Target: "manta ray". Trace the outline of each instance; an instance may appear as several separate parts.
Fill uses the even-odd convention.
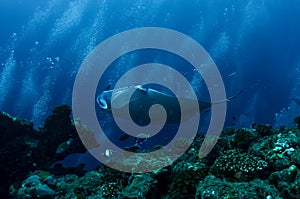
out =
[[[242,91],[235,95],[227,99],[215,102],[208,102],[196,100],[185,98],[181,98],[180,101],[185,105],[185,109],[183,110],[180,109],[179,102],[176,97],[164,92],[159,91],[155,89],[138,85],[129,87],[121,88],[114,90],[104,90],[97,96],[96,101],[100,108],[110,113],[114,110],[121,110],[129,107],[129,111],[132,118],[136,123],[142,125],[146,125],[150,123],[150,118],[148,112],[151,106],[155,104],[158,104],[164,107],[167,117],[166,124],[177,124],[181,122],[181,117],[184,116],[184,120],[192,117],[196,114],[199,114],[199,110],[195,110],[195,104],[199,106],[200,112],[202,112],[208,109],[214,105],[227,102],[234,98],[238,96]],[[122,117],[122,115],[118,115],[116,116]]]

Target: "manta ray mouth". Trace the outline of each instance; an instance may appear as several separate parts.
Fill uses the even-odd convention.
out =
[[[97,102],[100,107],[105,110],[108,109],[108,105],[106,101],[103,97],[102,95],[101,95],[97,97]]]

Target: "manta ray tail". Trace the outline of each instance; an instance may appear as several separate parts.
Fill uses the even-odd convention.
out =
[[[240,96],[243,91],[243,89],[242,91],[241,89],[238,93],[228,98],[227,101],[230,101],[235,98],[239,96],[239,94]]]
[[[211,102],[211,105],[220,104],[221,103],[228,102],[237,97],[240,95],[242,95],[240,94],[244,91],[242,90],[241,89],[238,93],[224,100],[217,101],[213,102]]]
[[[208,102],[198,101],[199,106],[201,111],[205,110],[211,107],[211,106],[223,103],[228,102],[237,97],[244,91],[242,90],[240,91],[236,94],[224,100],[216,101],[212,102]]]

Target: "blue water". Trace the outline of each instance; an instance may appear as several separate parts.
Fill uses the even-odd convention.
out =
[[[42,125],[45,118],[55,106],[64,103],[71,104],[72,88],[77,71],[86,56],[102,41],[117,33],[134,28],[151,26],[169,28],[179,31],[191,37],[202,45],[209,53],[220,70],[229,96],[243,89],[243,94],[228,104],[228,110],[226,125],[243,126],[249,126],[253,121],[278,125],[282,123],[290,125],[295,115],[300,113],[300,106],[291,100],[295,96],[300,96],[299,88],[300,82],[300,29],[299,25],[300,17],[300,1],[267,0],[219,0],[211,1],[199,0],[181,1],[161,0],[151,1],[141,0],[137,1],[119,0],[112,1],[92,0],[80,0],[68,1],[62,0],[40,1],[1,0],[0,5],[0,109],[13,115],[32,120],[38,125]],[[209,100],[208,96],[200,93],[205,92],[205,86],[200,78],[196,77],[192,82],[193,87],[204,100]],[[151,61],[162,62],[176,66],[177,61],[161,56],[153,56]],[[136,64],[139,59],[132,56],[130,60],[125,60],[124,71]],[[104,81],[108,82],[119,76],[122,71],[114,71]],[[187,75],[192,76],[194,72],[186,70]]]

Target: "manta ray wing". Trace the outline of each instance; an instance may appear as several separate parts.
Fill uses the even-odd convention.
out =
[[[140,88],[132,87],[128,87],[124,88],[118,89],[114,92],[112,92],[111,101],[113,107],[112,108],[116,109],[120,109],[125,107],[128,106],[128,102],[130,102],[138,100],[138,96],[132,97],[132,92],[133,94],[134,90],[138,90]]]
[[[213,102],[209,102],[201,101],[185,98],[179,98],[157,90],[140,86],[132,86],[118,89],[113,92],[113,90],[105,91],[110,93],[111,97],[102,98],[109,101],[105,104],[110,104],[111,100],[111,109],[107,109],[108,111],[114,109],[120,111],[118,116],[121,117],[128,116],[125,114],[123,114],[126,109],[129,109],[130,114],[134,121],[140,124],[145,125],[149,124],[150,120],[149,114],[149,110],[152,105],[158,104],[164,107],[168,117],[167,122],[172,124],[182,122],[180,121],[185,121],[216,104],[225,103],[238,96],[243,92],[241,91],[235,95],[227,99]],[[179,100],[181,103],[182,107],[180,107]],[[200,107],[196,110],[195,106]],[[155,122],[155,117],[153,121]]]

